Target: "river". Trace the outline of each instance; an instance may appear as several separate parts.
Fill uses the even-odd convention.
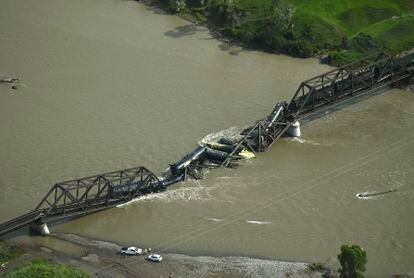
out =
[[[243,49],[214,40],[205,28],[132,1],[106,0],[39,0],[2,0],[0,12],[0,75],[21,77],[22,83],[17,91],[12,91],[7,84],[0,84],[0,223],[33,209],[55,182],[141,165],[158,174],[195,147],[198,142],[220,132],[234,133],[270,112],[277,101],[290,99],[300,82],[331,69],[314,59],[298,59]],[[412,217],[414,210],[414,137],[414,95],[394,89],[302,126],[301,140],[283,139],[266,152],[237,169],[222,169],[210,172],[202,181],[189,181],[170,187],[166,192],[152,195],[122,207],[101,212],[53,227],[54,232],[73,233],[94,238],[194,255],[237,255],[299,261],[334,261],[342,243],[356,243],[364,247],[368,254],[367,274],[377,277],[385,277],[392,273],[414,271],[414,224]],[[383,191],[397,189],[392,193],[365,200],[356,198],[355,193],[369,191]]]

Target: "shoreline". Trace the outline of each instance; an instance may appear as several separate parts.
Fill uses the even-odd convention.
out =
[[[228,37],[219,32],[215,25],[211,24],[206,20],[200,21],[193,15],[186,13],[187,14],[179,13],[173,13],[168,11],[156,2],[147,1],[143,0],[132,0],[132,1],[142,5],[148,9],[154,12],[159,13],[170,16],[175,16],[194,25],[206,28],[213,39],[220,41],[218,42],[226,43],[230,45],[244,48],[249,50],[253,50],[265,52],[263,49],[259,49],[251,48],[247,45],[241,41],[234,39]],[[266,52],[268,53],[286,55],[286,54],[274,52]]]
[[[233,255],[227,256],[219,256],[191,255],[176,253],[161,253],[163,261],[159,263],[148,262],[145,255],[124,257],[119,254],[121,246],[115,243],[86,238],[73,234],[52,234],[50,238],[57,240],[64,244],[65,248],[57,248],[56,242],[51,244],[41,244],[28,241],[29,237],[17,238],[12,241],[22,250],[23,255],[0,270],[0,276],[10,269],[21,266],[29,261],[40,259],[46,259],[55,263],[71,265],[88,273],[93,277],[221,277],[303,277],[320,278],[325,273],[332,270],[328,267],[317,264],[311,264],[304,262],[294,262]]]
[[[364,24],[360,23],[354,31],[344,17],[335,18],[339,23],[323,17],[318,17],[313,13],[307,14],[306,9],[298,2],[296,6],[290,0],[278,7],[282,12],[288,9],[289,19],[284,18],[289,26],[272,33],[267,32],[265,36],[259,31],[261,24],[272,24],[259,21],[248,28],[243,26],[248,20],[243,23],[242,16],[248,16],[250,10],[242,5],[233,5],[233,12],[218,12],[207,11],[209,6],[203,2],[199,4],[189,4],[182,0],[183,7],[175,6],[169,2],[154,0],[133,0],[149,9],[155,9],[164,14],[178,17],[196,25],[206,27],[214,38],[228,44],[266,53],[286,55],[290,57],[303,58],[317,58],[320,63],[336,67],[346,65],[376,53],[384,52],[394,55],[412,49],[409,45],[410,38],[400,39],[387,29],[379,34],[375,33],[375,28],[382,24],[387,27],[391,21],[399,20],[399,24],[405,25],[405,21],[414,20],[414,15],[403,9],[398,16],[385,17],[380,20]],[[368,12],[370,8],[368,4],[361,9]],[[353,9],[345,10],[341,12],[353,14]],[[310,23],[308,17],[314,17],[314,22]],[[264,4],[263,9],[270,8]],[[220,8],[225,9],[224,3]],[[383,35],[390,36],[383,39]],[[235,31],[235,23],[238,29]],[[230,23],[229,18],[233,18]]]

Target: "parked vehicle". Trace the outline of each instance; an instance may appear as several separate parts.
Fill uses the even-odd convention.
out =
[[[125,247],[121,248],[121,252],[120,250],[121,255],[138,255],[142,254],[142,250],[143,249],[139,248],[133,246],[129,246],[131,247]]]
[[[150,261],[156,262],[160,262],[162,260],[162,256],[158,254],[151,254],[146,258]]]

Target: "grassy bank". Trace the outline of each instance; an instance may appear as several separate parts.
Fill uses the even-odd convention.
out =
[[[39,259],[23,264],[28,259],[22,258],[26,255],[28,250],[15,242],[7,241],[0,241],[0,264],[3,266],[0,270],[0,277],[11,278],[49,277],[52,278],[68,277],[85,278],[90,276],[82,271],[71,266],[51,263],[51,261],[44,259],[39,260]],[[34,258],[39,257],[39,255],[30,254],[29,257]]]
[[[14,260],[20,256],[22,252],[18,247],[11,243],[7,241],[0,241],[0,265],[4,263],[8,263]]]
[[[31,278],[40,277],[59,278],[64,277],[83,278],[87,278],[91,276],[82,271],[71,266],[51,263],[47,260],[35,260],[24,265],[18,268],[14,269],[10,271],[5,274],[5,278]]]
[[[313,0],[309,1],[299,0],[287,0],[293,5],[297,7],[296,20],[302,28],[306,28],[309,18],[313,19],[313,28],[321,30],[320,35],[320,41],[314,41],[318,47],[324,41],[329,43],[328,48],[330,51],[330,63],[335,65],[349,62],[367,54],[367,53],[384,49],[389,52],[396,53],[413,48],[414,46],[414,2],[405,0],[389,0],[333,1]]]
[[[336,65],[343,64],[361,57],[371,52],[383,50],[393,53],[397,53],[414,47],[414,0],[339,0],[335,1],[325,0],[153,0],[157,4],[170,11],[192,16],[200,21],[204,20],[226,36],[243,42],[251,47],[271,52],[278,52],[300,57],[309,57],[319,54],[329,54],[327,61],[331,64]]]

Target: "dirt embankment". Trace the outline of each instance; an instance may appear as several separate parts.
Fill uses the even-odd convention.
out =
[[[54,239],[73,245],[70,252],[63,250],[54,250],[53,245],[45,247],[37,244],[21,241],[17,243],[24,255],[0,269],[0,278],[9,270],[35,259],[48,259],[56,263],[72,265],[85,271],[93,277],[196,277],[222,277],[226,278],[243,277],[321,277],[327,270],[312,270],[306,263],[298,262],[289,262],[241,257],[224,257],[190,256],[179,254],[162,254],[163,260],[159,263],[154,263],[146,260],[146,255],[125,257],[119,254],[120,245],[112,243],[88,239],[70,234],[54,234]]]

